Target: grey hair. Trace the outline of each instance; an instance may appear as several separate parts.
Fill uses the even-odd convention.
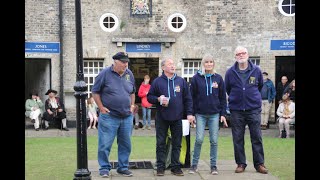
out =
[[[215,65],[215,62],[213,56],[210,54],[205,54],[202,59],[201,62],[201,74],[204,75],[205,73],[205,66],[204,68],[205,61],[212,60]],[[211,74],[215,74],[216,73],[215,68],[213,68]]]
[[[170,57],[165,57],[165,59],[164,57],[162,61],[161,59],[161,67],[165,65],[166,61],[170,59],[172,60],[172,58]]]
[[[237,46],[234,52],[235,54],[240,50],[244,50],[247,54],[248,52],[247,48],[246,48],[242,46]]]

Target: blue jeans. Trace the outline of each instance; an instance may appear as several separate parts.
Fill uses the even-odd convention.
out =
[[[111,165],[109,161],[109,157],[112,145],[116,136],[117,136],[118,152],[118,163],[117,170],[128,170],[129,164],[129,158],[131,151],[131,138],[132,130],[133,114],[123,118],[112,116],[108,113],[104,114],[100,113],[99,117],[98,130],[98,161],[100,166],[99,171],[107,171],[105,170],[111,171]]]
[[[146,119],[149,120],[147,121],[149,126],[151,126],[151,109],[150,108],[142,107],[143,119],[143,124],[144,126],[148,124],[146,124]]]
[[[208,125],[209,130],[210,148],[210,161],[211,167],[216,166],[217,156],[218,141],[219,121],[219,117],[220,117],[219,113],[215,114],[206,115],[200,114],[196,114],[196,140],[195,140],[193,156],[192,165],[198,165],[201,149],[204,137],[206,122]]]
[[[252,147],[254,167],[257,168],[257,166],[264,163],[264,154],[262,138],[260,124],[261,126],[261,110],[259,107],[259,109],[247,111],[237,111],[231,110],[231,115],[232,131],[234,150],[235,160],[238,165],[241,164],[247,166],[246,162],[246,158],[244,146],[245,142],[244,141],[245,127],[247,123],[249,128]]]
[[[157,168],[164,168],[165,170],[166,152],[166,139],[169,126],[170,128],[172,140],[172,144],[171,163],[171,169],[180,168],[180,160],[179,162],[181,148],[182,134],[182,120],[169,121],[161,119],[158,114],[156,120],[156,150]]]

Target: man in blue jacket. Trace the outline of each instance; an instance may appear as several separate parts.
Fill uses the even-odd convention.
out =
[[[193,123],[194,119],[192,112],[193,105],[189,87],[186,81],[175,73],[175,67],[174,63],[172,59],[169,58],[161,61],[161,65],[163,72],[161,76],[156,78],[152,83],[147,98],[148,102],[156,105],[157,112],[156,117],[156,147],[157,169],[157,176],[163,176],[165,171],[166,138],[169,126],[170,127],[172,142],[171,167],[171,173],[178,176],[184,176],[183,172],[181,169],[181,165],[179,160],[181,148],[182,132],[182,123],[183,115],[186,114],[189,121]]]
[[[274,99],[276,95],[276,91],[273,83],[268,77],[268,73],[266,72],[264,72],[262,73],[263,77],[263,86],[261,90],[262,102],[261,122],[261,128],[262,130],[266,130],[267,128],[270,112],[272,105]]]
[[[245,126],[248,125],[250,132],[250,136],[252,145],[253,159],[254,166],[257,172],[267,174],[269,170],[264,165],[264,154],[263,145],[260,126],[261,122],[261,105],[262,101],[260,92],[263,85],[263,77],[260,68],[255,65],[250,61],[248,61],[249,56],[246,47],[238,46],[235,50],[235,57],[236,61],[233,66],[228,69],[225,76],[225,81],[226,91],[228,95],[229,108],[230,108],[232,124],[232,131],[234,150],[235,160],[238,166],[235,171],[237,173],[243,173],[247,165],[246,162],[246,158],[244,146],[244,142]]]

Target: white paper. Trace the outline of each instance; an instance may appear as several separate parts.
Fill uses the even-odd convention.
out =
[[[182,122],[182,126],[183,136],[185,136],[189,135],[190,125],[189,121],[187,119],[183,119]]]

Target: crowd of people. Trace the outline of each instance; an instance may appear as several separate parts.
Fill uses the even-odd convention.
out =
[[[244,135],[247,126],[249,128],[252,147],[254,169],[259,173],[267,174],[268,170],[265,164],[263,142],[261,130],[267,129],[271,108],[275,100],[275,105],[279,123],[279,138],[283,129],[287,132],[287,139],[290,135],[289,124],[295,121],[295,80],[289,83],[287,76],[282,76],[276,88],[266,72],[261,72],[261,68],[250,62],[248,49],[239,45],[234,52],[235,62],[227,71],[224,78],[215,71],[215,58],[209,54],[204,55],[201,62],[201,67],[193,77],[189,85],[182,77],[176,75],[176,68],[172,58],[164,58],[161,62],[162,74],[150,83],[150,76],[146,75],[138,90],[138,95],[141,99],[142,119],[142,129],[151,129],[151,107],[155,105],[156,113],[155,121],[156,141],[156,156],[157,176],[164,176],[166,168],[166,147],[168,131],[170,131],[172,140],[171,165],[170,163],[171,173],[177,176],[183,176],[185,172],[181,170],[180,156],[182,139],[182,119],[187,119],[192,127],[196,126],[196,134],[191,167],[188,172],[192,174],[199,171],[198,164],[206,127],[209,129],[210,153],[210,174],[215,175],[219,174],[217,165],[218,149],[219,122],[225,127],[229,126],[226,120],[227,105],[231,115],[232,123],[231,129],[233,141],[234,155],[236,166],[235,173],[241,173],[245,171],[247,164],[244,145],[245,141]],[[135,102],[135,95],[136,91],[134,75],[128,67],[129,60],[128,53],[118,52],[113,57],[113,64],[103,69],[96,78],[92,90],[92,96],[87,101],[87,114],[89,118],[88,129],[98,129],[98,154],[99,172],[102,177],[109,177],[111,168],[109,157],[112,145],[116,136],[118,147],[118,160],[117,173],[126,176],[134,175],[129,169],[129,159],[131,152],[131,141],[132,129],[138,129],[140,120],[139,107]],[[69,131],[66,124],[66,112],[63,104],[56,95],[57,91],[50,89],[46,93],[49,97],[43,104],[36,91],[31,93],[26,103],[26,116],[31,118],[37,132],[39,128],[39,122],[42,117],[45,123],[45,130],[49,128],[49,122],[59,119],[63,130]],[[44,113],[41,111],[44,106]]]

